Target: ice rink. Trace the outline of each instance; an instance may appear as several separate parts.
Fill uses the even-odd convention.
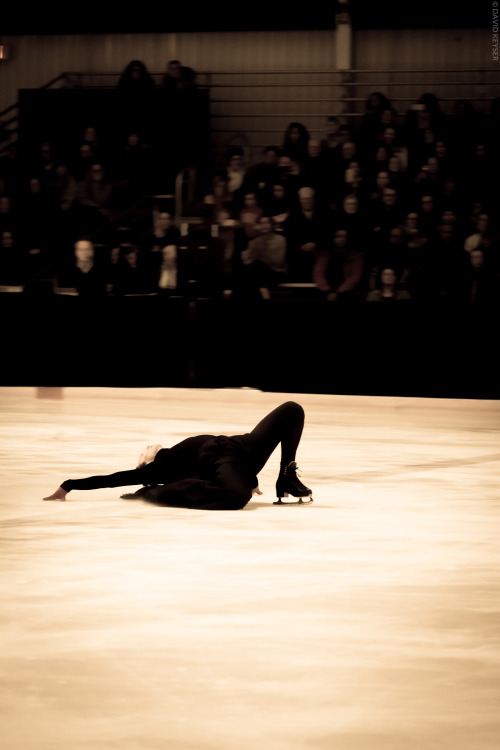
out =
[[[500,402],[489,401],[266,393],[251,389],[231,390],[68,388],[62,389],[0,388],[1,472],[1,750],[479,750],[499,750],[500,741]],[[64,480],[133,468],[146,443],[171,444],[198,433],[233,434],[249,431],[269,410],[292,398],[305,407],[306,423],[297,458],[303,482],[314,490],[312,506],[274,507],[273,503],[279,456],[277,451],[259,476],[262,493],[239,512],[214,512],[167,508],[120,499],[120,488],[70,493],[65,503],[41,501]]]

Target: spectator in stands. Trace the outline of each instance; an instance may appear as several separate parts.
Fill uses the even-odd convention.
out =
[[[53,151],[53,146],[48,140],[41,143],[38,159],[32,164],[32,173],[37,174],[40,181],[41,187],[45,188],[55,181],[57,163]]]
[[[364,255],[362,250],[353,243],[347,230],[342,228],[337,228],[334,234],[332,247],[317,250],[315,254],[312,278],[318,289],[325,293],[327,301],[347,301],[359,298],[361,292],[364,269]]]
[[[0,285],[11,286],[17,286],[21,284],[23,279],[23,265],[20,250],[15,240],[14,234],[10,231],[3,231],[0,236]]]
[[[15,232],[17,228],[17,217],[12,197],[7,195],[0,196],[0,232],[9,231]]]
[[[380,203],[382,202],[383,194],[384,189],[392,185],[390,172],[382,170],[376,174],[374,182],[372,180],[372,185],[371,190],[368,196],[369,201],[376,201]]]
[[[103,165],[98,163],[93,163],[83,182],[79,186],[78,196],[79,212],[83,226],[80,226],[80,231],[89,234],[101,226],[113,216],[111,211],[113,192],[113,184],[106,179]]]
[[[436,235],[430,238],[427,246],[429,263],[433,268],[434,272],[430,278],[433,286],[428,285],[428,297],[451,299],[455,298],[461,277],[468,262],[468,255],[463,249],[455,233],[454,224],[449,222],[440,224]]]
[[[151,150],[149,144],[145,143],[138,132],[129,132],[127,136],[124,148],[118,155],[115,171],[118,183],[122,187],[123,196],[122,200],[128,205],[142,195],[149,194],[152,190],[153,168]]]
[[[104,296],[106,292],[107,270],[103,264],[97,261],[94,246],[92,242],[88,240],[78,240],[74,246],[74,258],[68,269],[64,270],[59,277],[59,287],[75,288],[79,296],[89,298],[96,298]]]
[[[475,224],[476,231],[465,238],[464,249],[469,253],[473,250],[483,246],[486,240],[488,244],[488,238],[491,238],[491,224],[489,215],[483,212],[478,215]]]
[[[149,96],[155,89],[155,83],[146,66],[141,60],[132,60],[126,67],[122,73],[117,88],[118,92],[124,94],[129,97],[137,103],[143,103],[145,95]]]
[[[282,232],[284,224],[289,217],[292,206],[292,200],[282,182],[276,182],[272,187],[272,195],[268,202],[265,203],[265,213],[272,218],[273,222],[274,230]]]
[[[305,186],[305,176],[303,172],[301,162],[297,159],[285,153],[281,155],[279,159],[280,181],[284,186],[288,196],[292,203],[292,205],[297,203],[298,191]]]
[[[154,107],[155,83],[143,62],[139,60],[133,60],[127,66],[123,72],[117,87],[117,96],[123,127],[123,133],[132,130],[137,131],[150,137],[152,133],[151,123],[153,119]]]
[[[365,113],[363,117],[360,134],[360,140],[366,152],[372,151],[380,132],[382,113],[391,108],[391,104],[384,94],[377,91],[370,94],[365,103]]]
[[[284,236],[274,231],[272,219],[267,216],[261,216],[258,222],[258,235],[249,241],[247,249],[240,254],[244,268],[245,290],[256,293],[257,289],[263,299],[270,299],[270,292],[274,289],[285,279],[287,270],[286,260],[287,254],[287,243]]]
[[[244,155],[242,147],[233,147],[226,152],[226,166],[224,174],[227,184],[227,191],[233,202],[233,210],[238,211],[241,207],[243,197],[242,193],[247,170],[244,161]]]
[[[320,140],[316,138],[310,138],[307,145],[307,156],[304,167],[304,182],[315,190],[319,201],[323,202],[326,192],[326,187],[328,180],[327,162],[324,155]]]
[[[328,116],[325,131],[325,135],[321,142],[322,148],[327,157],[328,153],[336,150],[340,146],[343,141],[340,132],[341,123],[336,116]]]
[[[354,194],[347,194],[343,200],[340,209],[332,213],[332,220],[335,228],[341,227],[347,231],[352,242],[363,247],[367,241],[368,230],[364,221],[364,216],[358,196]]]
[[[162,250],[162,260],[157,281],[157,290],[164,296],[170,296],[176,293],[178,289],[178,261],[177,252],[178,250],[176,245],[167,245]]]
[[[460,298],[466,302],[478,305],[494,305],[498,306],[500,303],[500,281],[498,277],[488,266],[483,249],[478,248],[472,250],[469,254],[469,263],[463,276],[460,291]]]
[[[122,243],[118,249],[118,258],[116,263],[113,267],[112,278],[112,289],[114,294],[119,296],[128,295],[142,294],[148,291],[147,283],[144,277],[143,270],[140,266],[138,260],[138,248],[134,245],[130,243]]]
[[[452,178],[456,176],[456,164],[450,156],[449,149],[446,142],[441,139],[435,141],[434,148],[434,154],[439,163],[439,173],[446,178]]]
[[[205,215],[210,222],[218,224],[233,217],[233,196],[229,191],[227,174],[219,174],[214,177],[212,185],[212,191],[204,197],[203,202],[205,209]]]
[[[439,171],[439,160],[434,156],[428,158],[425,164],[421,168],[414,180],[414,186],[413,195],[414,199],[419,199],[424,195],[431,195],[436,203],[438,199],[442,194],[444,178]]]
[[[249,239],[256,237],[258,233],[257,225],[264,213],[262,208],[259,204],[255,192],[248,192],[244,194],[243,202],[243,206],[240,211],[238,217],[240,225],[245,233],[246,237]]]
[[[308,130],[302,123],[296,122],[291,122],[285,133],[283,141],[283,152],[294,160],[298,161],[302,168],[305,164],[307,159],[307,146],[310,138]]]
[[[11,143],[0,157],[0,196],[12,195],[17,193],[19,185],[19,178],[21,171],[19,168],[16,143]]]
[[[291,281],[308,283],[312,281],[312,270],[315,253],[322,250],[324,246],[327,228],[324,213],[317,207],[315,192],[311,187],[303,187],[298,191],[299,207],[291,210],[290,214],[283,227],[288,247],[287,263],[289,270],[289,277]]]
[[[393,268],[385,267],[379,273],[377,281],[376,288],[368,293],[366,297],[366,302],[397,302],[410,300],[411,296],[407,290],[399,287],[397,279],[397,273]]]
[[[430,237],[437,228],[437,221],[438,215],[434,197],[430,194],[423,193],[421,196],[418,212],[419,216],[419,229],[422,234],[427,237]]]
[[[279,178],[279,169],[278,165],[279,159],[279,149],[274,146],[268,146],[264,151],[260,162],[248,168],[245,179],[245,186],[247,190],[253,191],[259,196],[259,201],[263,204],[270,198],[272,191],[272,187]]]
[[[83,143],[79,146],[78,155],[71,167],[71,172],[77,182],[80,183],[84,181],[94,162],[94,157],[91,146],[88,144]]]
[[[170,60],[167,66],[167,70],[162,81],[162,86],[166,93],[170,93],[179,89],[182,83],[182,68],[179,60]]]
[[[68,165],[65,163],[59,163],[56,168],[56,175],[50,191],[50,199],[57,212],[65,213],[70,211],[74,204],[78,194],[78,186],[76,181],[70,172]]]
[[[147,232],[140,243],[138,261],[140,267],[143,274],[144,282],[149,290],[153,290],[157,288],[158,280],[160,271],[163,261],[163,248],[169,246],[178,246],[180,239],[180,233],[177,227],[174,227],[172,213],[154,210],[153,215],[153,226],[151,230]]]
[[[374,288],[376,279],[379,277],[383,269],[388,268],[392,269],[396,275],[396,280],[399,285],[404,284],[409,274],[409,259],[406,238],[402,227],[396,226],[390,230],[388,238],[381,243],[380,246],[374,245],[374,252],[367,248],[366,255],[367,267],[369,264],[370,276],[370,288]]]
[[[469,158],[462,159],[462,168],[460,172],[460,186],[461,190],[467,199],[475,198],[489,207],[493,208],[495,201],[495,186],[498,181],[496,173],[494,154],[494,149],[490,154],[484,143],[476,143]]]
[[[373,201],[370,210],[370,222],[372,230],[374,234],[374,240],[379,243],[384,241],[388,237],[390,230],[402,223],[403,217],[403,208],[400,204],[398,192],[392,187],[384,187],[381,201]]]

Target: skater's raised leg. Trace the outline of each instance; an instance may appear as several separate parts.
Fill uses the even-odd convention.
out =
[[[249,435],[256,440],[258,447],[256,451],[257,466],[256,471],[257,475],[277,446],[281,445],[280,471],[276,485],[276,494],[280,503],[284,497],[291,495],[298,498],[311,497],[313,491],[302,484],[297,476],[297,464],[295,460],[304,425],[304,410],[297,402],[289,401],[276,408],[259,423]]]

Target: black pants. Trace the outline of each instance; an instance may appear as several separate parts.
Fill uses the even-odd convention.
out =
[[[281,445],[281,463],[287,464],[295,459],[304,424],[304,410],[298,403],[290,401],[278,407],[261,420],[251,432],[233,437],[201,436],[190,438],[172,447],[169,457],[185,458],[187,451],[195,451],[202,457],[193,463],[192,471],[171,481],[167,473],[162,475],[160,453],[152,463],[142,468],[119,472],[105,476],[96,476],[78,480],[66,480],[61,486],[68,491],[73,489],[82,490],[162,482],[161,486],[143,490],[141,496],[156,503],[178,507],[217,509],[239,509],[248,503],[257,484],[257,476],[277,447]]]

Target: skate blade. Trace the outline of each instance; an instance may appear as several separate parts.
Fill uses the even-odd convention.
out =
[[[313,503],[313,498],[311,497],[308,499],[303,500],[301,497],[298,501],[284,502],[281,498],[274,502],[273,501],[273,505],[289,506],[290,505],[307,505]]]

